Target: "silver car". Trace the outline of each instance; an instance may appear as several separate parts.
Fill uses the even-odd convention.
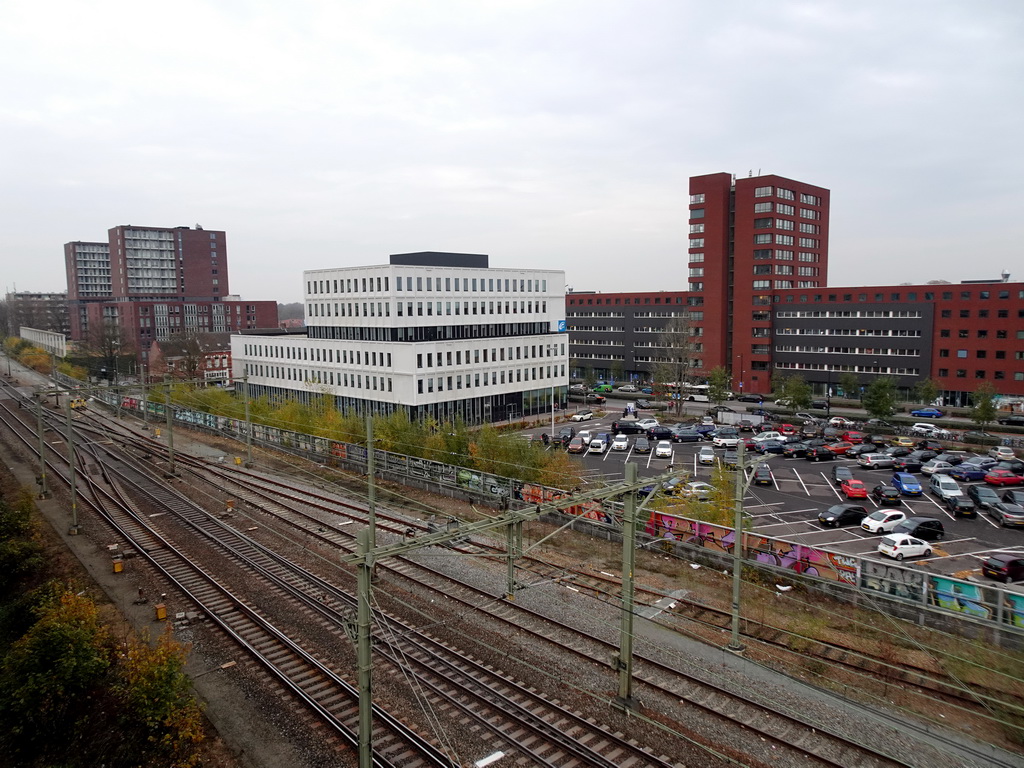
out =
[[[869,469],[884,468],[893,468],[895,464],[895,459],[890,455],[879,453],[869,453],[858,456],[857,461],[859,465]]]
[[[716,455],[713,447],[709,446],[702,446],[697,456],[698,462],[703,465],[712,465],[715,463]]]

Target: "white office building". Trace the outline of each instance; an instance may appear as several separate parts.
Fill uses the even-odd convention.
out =
[[[565,279],[562,270],[489,269],[487,255],[427,252],[392,255],[388,265],[304,271],[305,334],[237,335],[231,338],[235,377],[248,376],[251,395],[307,400],[316,393],[333,396],[339,410],[385,414],[404,407],[413,420],[431,417],[444,421],[461,416],[469,424],[545,413],[567,399],[568,339],[565,330]]]

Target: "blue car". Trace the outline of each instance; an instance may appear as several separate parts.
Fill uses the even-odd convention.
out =
[[[988,471],[987,468],[983,468],[978,465],[962,463],[962,464],[954,467],[948,473],[950,477],[960,481],[972,481],[983,480]]]
[[[936,408],[930,407],[911,411],[911,415],[915,417],[932,418],[942,418],[945,414]]]
[[[908,496],[918,496],[922,495],[922,487],[915,477],[908,473],[895,473],[890,484],[902,493],[901,494]]]

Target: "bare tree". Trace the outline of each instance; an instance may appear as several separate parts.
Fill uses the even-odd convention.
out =
[[[685,385],[689,380],[695,353],[695,330],[690,321],[689,313],[682,309],[677,311],[672,319],[666,325],[658,339],[655,358],[654,379],[663,387],[669,383],[675,383],[676,387],[675,391],[681,394]],[[680,413],[682,409],[682,396],[674,401],[676,413]]]
[[[105,318],[101,324],[90,324],[89,330],[83,346],[88,355],[93,358],[92,373],[105,372],[105,378],[113,380],[118,370],[119,360],[125,356],[134,356],[135,352],[133,340],[123,329],[116,318]]]

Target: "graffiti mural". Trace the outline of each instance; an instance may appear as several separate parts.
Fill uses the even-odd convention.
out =
[[[926,577],[923,573],[898,566],[871,560],[864,560],[861,564],[860,587],[865,590],[902,598],[919,602],[924,602],[926,587]]]
[[[1004,612],[1006,621],[1016,627],[1024,628],[1024,595],[1005,592],[1003,593],[1005,610]]]
[[[941,577],[934,575],[931,579],[931,586],[930,595],[932,604],[936,605],[946,610],[969,615],[975,618],[988,619],[993,617],[991,608],[985,602],[982,589],[979,585]]]

